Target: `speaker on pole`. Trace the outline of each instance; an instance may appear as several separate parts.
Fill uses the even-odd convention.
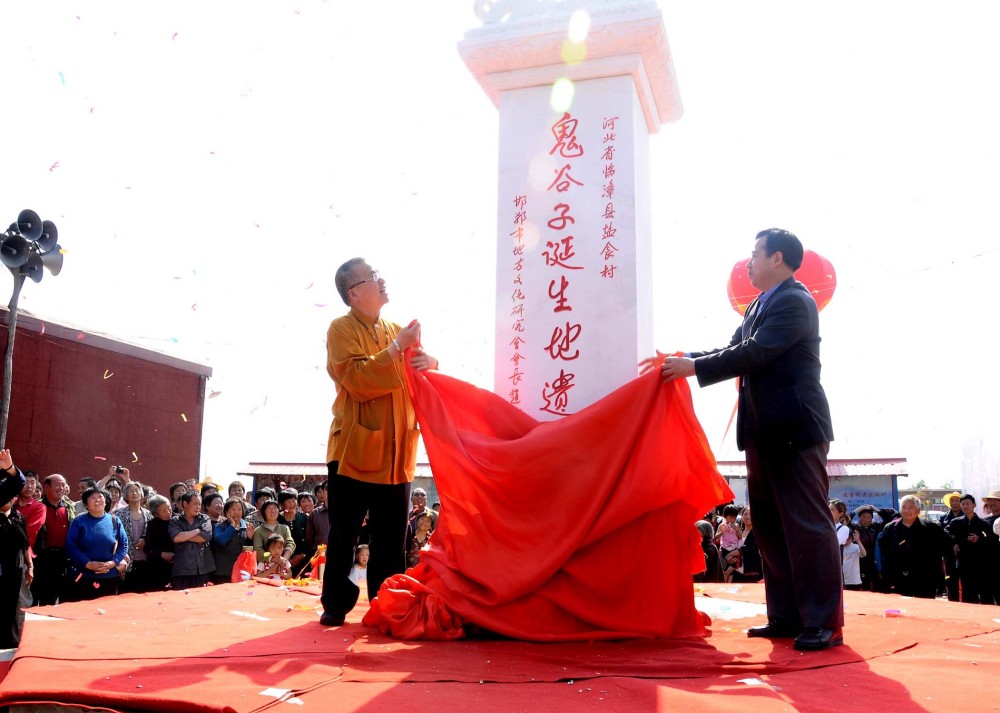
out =
[[[28,208],[20,212],[17,219],[17,231],[26,239],[32,242],[36,241],[41,237],[43,230],[42,222],[38,214]]]
[[[42,260],[41,256],[35,253],[32,253],[25,264],[20,267],[20,274],[26,276],[36,283],[40,282],[44,274]]]
[[[58,238],[58,231],[55,224],[51,221],[45,219],[42,223],[42,233],[36,242],[38,249],[41,253],[46,253],[52,250],[56,245]]]
[[[31,250],[31,244],[24,238],[19,235],[4,235],[0,241],[0,262],[10,268],[19,268],[28,261]]]
[[[41,264],[54,276],[58,275],[63,265],[63,261],[64,257],[59,246],[57,244],[53,249],[40,255]]]

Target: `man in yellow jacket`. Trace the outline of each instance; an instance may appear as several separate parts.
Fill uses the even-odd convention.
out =
[[[403,360],[405,351],[412,346],[411,365],[418,370],[437,369],[438,362],[419,347],[420,324],[415,321],[406,328],[380,318],[381,309],[389,300],[384,279],[361,258],[354,258],[339,266],[335,278],[337,290],[350,311],[330,324],[327,336],[327,371],[337,386],[327,452],[329,481],[330,532],[322,595],[323,613],[319,622],[326,627],[340,625],[357,602],[360,589],[347,578],[354,562],[354,550],[367,512],[371,542],[367,577],[369,598],[375,597],[384,579],[405,569],[405,538],[411,486],[415,468],[418,435],[414,410],[406,385]]]

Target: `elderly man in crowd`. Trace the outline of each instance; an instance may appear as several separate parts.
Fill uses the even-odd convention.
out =
[[[900,499],[900,519],[887,524],[877,540],[877,546],[880,554],[883,591],[908,596],[933,599],[943,583],[942,563],[951,545],[949,537],[939,525],[921,520],[919,516],[922,508],[920,497],[908,495]]]

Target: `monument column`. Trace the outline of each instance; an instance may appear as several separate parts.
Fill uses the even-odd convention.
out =
[[[495,392],[540,421],[575,413],[635,377],[638,360],[653,354],[649,154],[649,137],[664,122],[678,120],[682,110],[661,14],[653,0],[479,0],[475,6],[484,26],[467,32],[459,47],[463,60],[500,111],[495,364]]]

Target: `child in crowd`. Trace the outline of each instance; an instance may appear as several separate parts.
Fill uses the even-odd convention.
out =
[[[737,522],[737,517],[739,513],[739,509],[733,504],[725,505],[723,512],[723,520],[719,525],[716,535],[722,560],[725,561],[729,553],[739,548],[742,537],[742,530]]]
[[[355,563],[349,575],[350,580],[356,585],[360,587],[362,583],[366,581],[367,564],[369,559],[369,545],[362,544],[357,547],[355,561]]]
[[[265,561],[258,564],[258,576],[275,579],[290,579],[292,575],[290,567],[285,562],[282,556],[285,546],[285,541],[282,535],[275,533],[269,536],[266,541],[266,548],[267,552]]]

